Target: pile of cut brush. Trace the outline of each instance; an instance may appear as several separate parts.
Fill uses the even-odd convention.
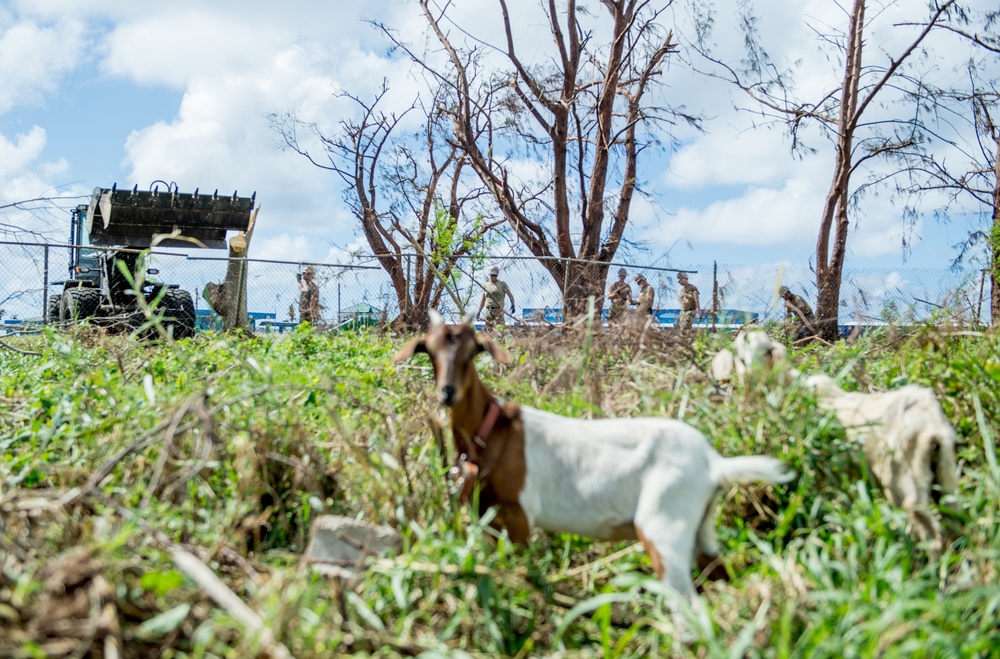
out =
[[[175,542],[125,510],[118,514],[94,497],[77,498],[79,491],[45,490],[14,490],[0,497],[0,535],[4,551],[0,565],[0,656],[80,657],[85,656],[124,657],[160,656],[169,648],[191,647],[192,632],[212,616],[215,604],[229,597],[239,600],[233,589],[245,593],[244,583],[262,580],[250,562],[225,545],[209,549]],[[149,570],[159,552],[171,556],[182,571]],[[164,611],[162,595],[175,589],[184,594],[174,605]],[[220,566],[230,585],[226,587],[207,566],[210,561]],[[200,587],[180,589],[185,577]],[[121,531],[123,526],[135,532]]]

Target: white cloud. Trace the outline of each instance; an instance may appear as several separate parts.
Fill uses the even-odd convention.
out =
[[[19,103],[40,104],[46,94],[55,91],[62,76],[79,64],[84,57],[83,25],[78,21],[64,20],[51,24],[40,24],[30,21],[19,21],[10,13],[0,8],[0,25],[7,24],[8,28],[0,30],[0,116]]]
[[[302,47],[294,46],[272,56],[272,60],[255,71],[237,71],[215,79],[190,82],[175,121],[161,122],[132,133],[125,144],[131,180],[145,182],[160,179],[176,181],[182,189],[200,187],[247,195],[256,190],[262,208],[259,231],[266,233],[276,227],[316,236],[337,228],[330,225],[331,208],[340,207],[338,177],[314,166],[295,153],[278,148],[279,135],[271,131],[265,114],[297,107],[323,117],[339,116],[338,101],[331,96],[337,85],[324,73],[322,56]],[[316,258],[314,242],[302,245],[302,250],[286,252],[281,259],[303,254],[306,259]]]
[[[714,131],[693,142],[687,144],[671,157],[668,168],[664,175],[664,184],[676,188],[700,188],[718,185],[766,185],[781,181],[796,173],[801,174],[803,163],[790,154],[785,137],[779,129],[743,129],[738,131],[726,130]]]
[[[264,259],[283,260],[288,259],[290,254],[306,254],[311,253],[309,239],[302,235],[291,235],[286,232],[280,234],[254,239],[251,244],[252,257],[258,259]]]
[[[107,73],[128,78],[142,84],[162,84],[184,89],[194,81],[214,80],[233,71],[247,71],[266,62],[272,52],[292,38],[274,23],[266,22],[255,24],[210,8],[173,8],[169,12],[152,14],[136,21],[120,24],[108,35],[105,45],[107,54],[101,66]]]
[[[690,110],[706,114],[706,133],[680,128],[675,136],[683,141],[659,180],[664,188],[662,221],[639,221],[634,227],[640,237],[670,245],[679,239],[709,250],[747,246],[767,247],[807,256],[813,251],[818,231],[821,206],[829,188],[833,159],[833,144],[815,128],[799,136],[818,151],[801,159],[791,157],[784,125],[735,108],[759,108],[746,95],[727,84],[702,78],[676,65],[668,72],[670,99],[681,99]],[[794,99],[817,102],[827,91],[836,91],[841,83],[840,52],[815,35],[844,30],[844,7],[822,0],[806,0],[772,12],[758,4],[761,42],[780,71],[791,67]],[[892,198],[891,191],[883,188],[880,195],[871,193],[849,212],[848,260],[900,255],[905,231],[899,199]],[[876,64],[909,42],[917,28],[899,30],[899,25],[927,13],[922,0],[905,0],[869,16],[867,63]],[[737,4],[719,3],[714,34],[720,58],[738,67],[744,46],[736,36]],[[962,64],[969,53],[944,45],[939,34],[932,43],[934,57],[920,63],[936,67],[943,81],[955,78],[951,66]],[[908,238],[917,241],[932,228],[918,221]],[[852,192],[863,182],[867,173],[863,169],[854,175]],[[877,104],[871,110],[882,113],[899,111],[890,105]],[[996,8],[981,1],[982,8]]]
[[[35,126],[26,133],[17,135],[11,141],[0,134],[0,206],[8,206],[0,211],[0,237],[9,238],[10,228],[15,227],[32,232],[40,232],[54,239],[63,239],[68,235],[69,217],[69,207],[90,193],[81,185],[59,186],[53,183],[65,175],[68,166],[65,160],[45,161],[40,158],[46,144],[46,133],[41,127]],[[48,201],[44,198],[69,197],[65,202]]]
[[[660,220],[659,226],[650,228],[648,237],[662,243],[681,238],[694,242],[737,245],[800,245],[814,240],[815,236],[808,229],[810,218],[818,218],[821,200],[816,198],[816,190],[809,179],[790,179],[779,188],[753,187],[740,196],[710,203],[703,208],[686,207]]]
[[[90,194],[78,185],[67,186],[56,182],[66,174],[67,166],[66,160],[45,161],[40,159],[46,143],[45,130],[35,125],[28,132],[15,136],[12,141],[0,134],[0,205],[14,204],[44,197],[67,197]],[[5,222],[9,224],[19,222],[27,229],[37,230],[47,225],[50,219],[42,215],[21,212],[13,208],[5,211]]]
[[[738,185],[738,191],[720,199],[717,190],[706,197],[704,205],[688,204],[661,216],[659,220],[642,220],[642,215],[634,216],[638,221],[636,228],[643,239],[666,245],[679,240],[704,245],[784,248],[792,253],[809,254],[816,243],[823,203],[829,186],[827,166],[823,157],[812,156],[798,161],[796,173],[781,172],[762,163],[763,174],[732,173],[730,181],[721,181],[725,170],[707,159],[699,161],[705,178],[719,182],[733,183],[741,178],[773,183],[769,185]],[[854,257],[875,257],[900,253],[904,232],[903,218],[899,206],[889,195],[867,199],[862,210],[852,209],[849,215],[851,225],[848,238],[848,254]],[[751,160],[741,164],[738,153],[729,160],[738,169],[754,168]],[[919,240],[922,221],[917,221],[912,238]]]
[[[17,135],[12,142],[0,134],[0,180],[12,176],[26,168],[38,158],[46,142],[46,134],[44,129],[38,126],[33,126],[28,133]]]
[[[368,254],[371,250],[366,241],[362,239],[358,239],[352,241],[344,247],[334,246],[330,246],[325,254],[321,257],[321,262],[333,264],[349,264],[356,261],[355,254]],[[373,261],[371,262],[366,262],[366,265],[378,265]]]

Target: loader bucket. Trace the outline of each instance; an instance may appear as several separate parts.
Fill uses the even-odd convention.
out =
[[[193,193],[182,193],[172,190],[161,192],[155,187],[152,191],[118,190],[114,186],[110,189],[95,188],[87,212],[87,227],[91,244],[98,246],[113,246],[143,248],[152,246],[155,237],[160,236],[157,246],[226,248],[226,230],[247,231],[256,195],[249,197],[219,196],[218,191],[210,195],[199,195],[198,190]],[[161,238],[165,234],[176,233],[181,234],[176,238]]]

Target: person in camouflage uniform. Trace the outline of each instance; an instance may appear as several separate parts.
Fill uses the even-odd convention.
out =
[[[299,313],[301,322],[309,322],[314,325],[320,322],[320,292],[318,287],[314,282],[315,271],[313,267],[309,266],[304,270],[302,274],[296,276],[300,292]]]
[[[510,313],[515,314],[515,302],[512,294],[506,283],[498,279],[499,269],[496,265],[489,270],[489,281],[483,286],[484,293],[477,311],[477,319],[485,306],[487,313],[485,324],[486,329],[491,329],[498,324],[503,324],[504,295],[508,296],[510,300]]]
[[[784,300],[787,320],[791,321],[790,332],[794,340],[799,340],[815,334],[815,319],[813,311],[804,298],[791,292],[787,286],[781,286],[779,293]]]
[[[640,289],[638,299],[631,303],[637,306],[637,319],[640,323],[644,324],[651,318],[655,292],[651,285],[650,285],[642,274],[637,274],[634,278]]]
[[[681,309],[676,326],[679,331],[684,332],[692,330],[695,317],[700,311],[700,302],[698,289],[693,285],[689,283],[687,273],[680,272],[676,275],[681,288],[680,293],[680,305]]]
[[[623,267],[618,272],[618,281],[611,285],[608,295],[611,305],[608,315],[608,324],[614,324],[623,321],[626,313],[627,306],[632,299],[632,291],[626,280],[627,272]]]

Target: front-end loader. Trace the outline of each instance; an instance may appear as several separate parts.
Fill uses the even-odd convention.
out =
[[[48,321],[66,324],[84,320],[113,328],[135,328],[145,320],[144,305],[162,317],[163,327],[177,339],[192,336],[195,328],[195,310],[192,295],[177,284],[164,283],[150,277],[158,274],[157,270],[145,268],[145,251],[153,247],[225,248],[227,230],[247,231],[256,197],[222,196],[218,194],[180,193],[175,184],[164,184],[167,190],[161,191],[156,181],[149,191],[98,188],[94,189],[89,205],[79,205],[72,211],[70,277],[62,283],[61,294],[49,296]]]

